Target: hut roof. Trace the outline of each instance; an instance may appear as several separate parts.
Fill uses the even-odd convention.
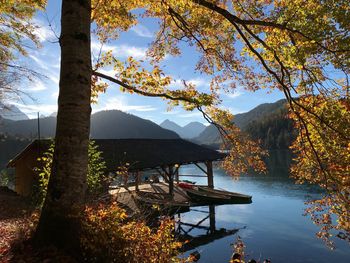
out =
[[[118,166],[129,164],[129,171],[134,171],[152,169],[170,165],[198,163],[208,161],[215,161],[223,159],[226,155],[217,151],[210,149],[182,139],[94,139],[95,143],[98,145],[98,149],[102,151],[102,155],[107,165],[108,170],[115,171]],[[47,150],[51,140],[40,140],[42,141],[35,140],[30,144],[12,160],[8,163],[8,167],[15,167],[17,162],[21,160],[25,155],[31,152],[38,153],[39,145],[42,153]]]

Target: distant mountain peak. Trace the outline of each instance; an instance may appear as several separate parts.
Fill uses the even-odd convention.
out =
[[[191,122],[184,126],[183,127],[172,121],[168,119],[166,119],[159,125],[162,127],[169,130],[176,132],[181,138],[190,139],[196,137],[204,130],[206,126],[203,124],[199,122]]]
[[[161,127],[152,121],[143,119],[137,116],[117,110],[111,110],[107,111],[102,111],[94,113],[91,118],[91,134],[92,138],[99,139],[126,139],[135,138],[170,139],[176,139],[180,137],[177,134]]]
[[[0,102],[0,117],[2,117],[4,119],[15,120],[13,121],[21,120],[25,120],[29,119],[29,117],[19,109],[19,108],[12,104],[4,104]]]
[[[174,123],[168,119],[166,119],[160,124],[169,123]]]
[[[148,120],[143,119],[134,115],[117,110],[112,110],[108,111],[102,111],[92,114],[91,119],[91,137],[95,139],[125,139],[138,138],[161,139],[178,139],[179,137],[176,133],[162,128],[158,125]],[[28,138],[36,138],[38,133],[37,120],[33,119],[15,121],[5,120],[4,118],[2,129],[1,131],[5,133],[17,135]],[[46,117],[41,119],[40,120],[40,127],[41,137],[44,138],[52,137],[55,135],[56,123],[56,117]]]

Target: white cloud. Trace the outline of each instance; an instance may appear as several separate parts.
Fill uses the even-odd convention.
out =
[[[105,68],[104,69],[100,69],[98,70],[99,72],[104,74],[108,76],[112,76],[111,77],[115,76],[118,72],[112,68],[109,69]]]
[[[28,116],[31,118],[36,118],[37,114],[37,112],[40,112],[41,115],[47,115],[45,116],[52,114],[53,112],[57,112],[57,105],[55,104],[28,104],[12,103],[16,106]]]
[[[244,92],[238,89],[235,90],[231,93],[226,93],[225,95],[230,98],[233,99],[234,99],[244,94]]]
[[[203,78],[192,78],[194,79],[185,80],[186,84],[191,84],[196,86],[196,88],[207,87],[211,86],[210,85],[210,81],[207,80]],[[170,87],[174,89],[180,89],[184,87],[183,80],[181,79],[172,78],[172,83],[171,81]]]
[[[37,56],[35,55],[29,55],[30,59],[32,59],[40,68],[44,70],[45,71],[40,74],[42,74],[57,85],[59,84],[59,71],[56,67],[56,65],[47,60],[45,61]]]
[[[163,114],[168,115],[176,115],[180,113],[179,111],[175,111],[171,110],[169,111],[163,112]]]
[[[133,56],[135,58],[139,59],[143,59],[147,56],[146,55],[147,48],[141,47],[129,46],[125,45],[121,45],[116,47],[116,51],[123,57]]]
[[[55,74],[50,74],[48,77],[49,79],[57,85],[59,85],[59,79],[57,75]]]
[[[235,114],[237,114],[245,112],[246,111],[237,108],[231,107],[227,107],[229,108],[224,108],[230,111],[230,113]]]
[[[148,28],[140,24],[137,24],[137,25],[131,28],[131,32],[132,31],[137,34],[137,35],[141,37],[152,38],[154,35]]]
[[[195,79],[191,79],[186,82],[189,83],[190,83],[196,86],[196,87],[205,86],[209,86],[210,84],[211,83],[207,80],[202,78],[193,78]]]
[[[28,85],[29,87],[24,88],[23,91],[26,92],[35,92],[42,91],[47,89],[46,85],[41,81],[39,80],[35,80],[31,82],[30,81]]]
[[[56,91],[52,93],[51,96],[51,97],[58,98],[59,93],[60,92]]]
[[[170,83],[170,88],[177,89],[183,88],[183,83],[181,79],[178,79],[172,78],[171,85]]]
[[[98,53],[99,55],[100,50],[105,52],[111,50],[112,50],[115,48],[107,44],[102,44],[96,39],[92,39],[91,44],[91,49],[93,53],[97,55]]]
[[[41,67],[42,69],[46,69],[48,65],[48,63],[46,62],[34,55],[29,55],[30,58],[35,61],[37,65]]]
[[[190,112],[177,115],[182,118],[188,118],[201,117],[203,116],[201,112],[197,111],[193,111],[195,112]]]
[[[34,31],[34,34],[38,37],[40,42],[53,41],[58,41],[57,36],[56,38],[55,34],[51,28],[42,21],[41,21],[37,19],[32,19],[33,23],[37,25],[37,27]]]
[[[111,98],[107,99],[103,106],[99,107],[99,105],[98,104],[95,108],[94,106],[93,112],[104,110],[111,110],[115,109],[120,110],[125,112],[132,111],[141,112],[145,112],[154,111],[158,109],[151,105],[128,105],[128,104],[125,97],[123,96],[118,96]]]
[[[126,45],[127,44],[117,45],[105,44],[101,45],[101,44],[98,40],[94,39],[95,40],[92,40],[91,46],[92,52],[96,55],[98,55],[101,49],[104,52],[109,51],[111,50],[116,57],[125,58],[131,56],[137,59],[144,59],[146,58],[146,54],[147,48],[145,47],[141,47]]]

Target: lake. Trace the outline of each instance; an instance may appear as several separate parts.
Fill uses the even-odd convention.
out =
[[[350,244],[336,238],[336,249],[332,251],[326,247],[322,240],[318,239],[315,235],[319,228],[311,222],[310,218],[302,215],[305,207],[304,203],[309,197],[317,198],[321,192],[315,187],[294,184],[293,180],[289,178],[284,169],[276,169],[268,175],[249,175],[243,176],[238,180],[233,179],[217,168],[214,172],[214,183],[215,187],[254,196],[252,204],[236,205],[226,205],[216,206],[211,209],[215,214],[210,223],[208,216],[209,207],[194,207],[188,212],[175,216],[181,223],[177,227],[181,226],[182,233],[188,232],[191,237],[197,237],[199,246],[184,253],[185,256],[196,250],[200,252],[201,256],[199,262],[228,262],[232,254],[231,244],[240,236],[246,246],[245,251],[248,259],[263,260],[267,258],[274,262],[327,262],[346,263],[350,262]],[[236,233],[219,238],[209,243],[205,235],[214,229],[218,230],[222,229],[231,230],[239,229]],[[181,168],[180,174],[200,174],[199,168],[193,166],[185,166]],[[180,179],[195,180],[199,184],[206,184],[206,178],[183,177]],[[200,228],[192,227],[199,223]]]

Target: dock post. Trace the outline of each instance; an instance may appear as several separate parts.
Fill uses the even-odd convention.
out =
[[[175,175],[176,181],[178,184],[179,182],[179,167],[180,166],[176,167]]]
[[[210,188],[214,188],[213,172],[213,168],[212,163],[211,161],[207,161],[206,163],[207,169],[208,185]]]
[[[136,172],[135,185],[135,189],[138,193],[139,189],[139,184],[140,176],[139,171]]]
[[[171,166],[169,166],[169,174],[168,172],[169,180],[169,193],[172,198],[174,194],[174,180],[173,167]]]

